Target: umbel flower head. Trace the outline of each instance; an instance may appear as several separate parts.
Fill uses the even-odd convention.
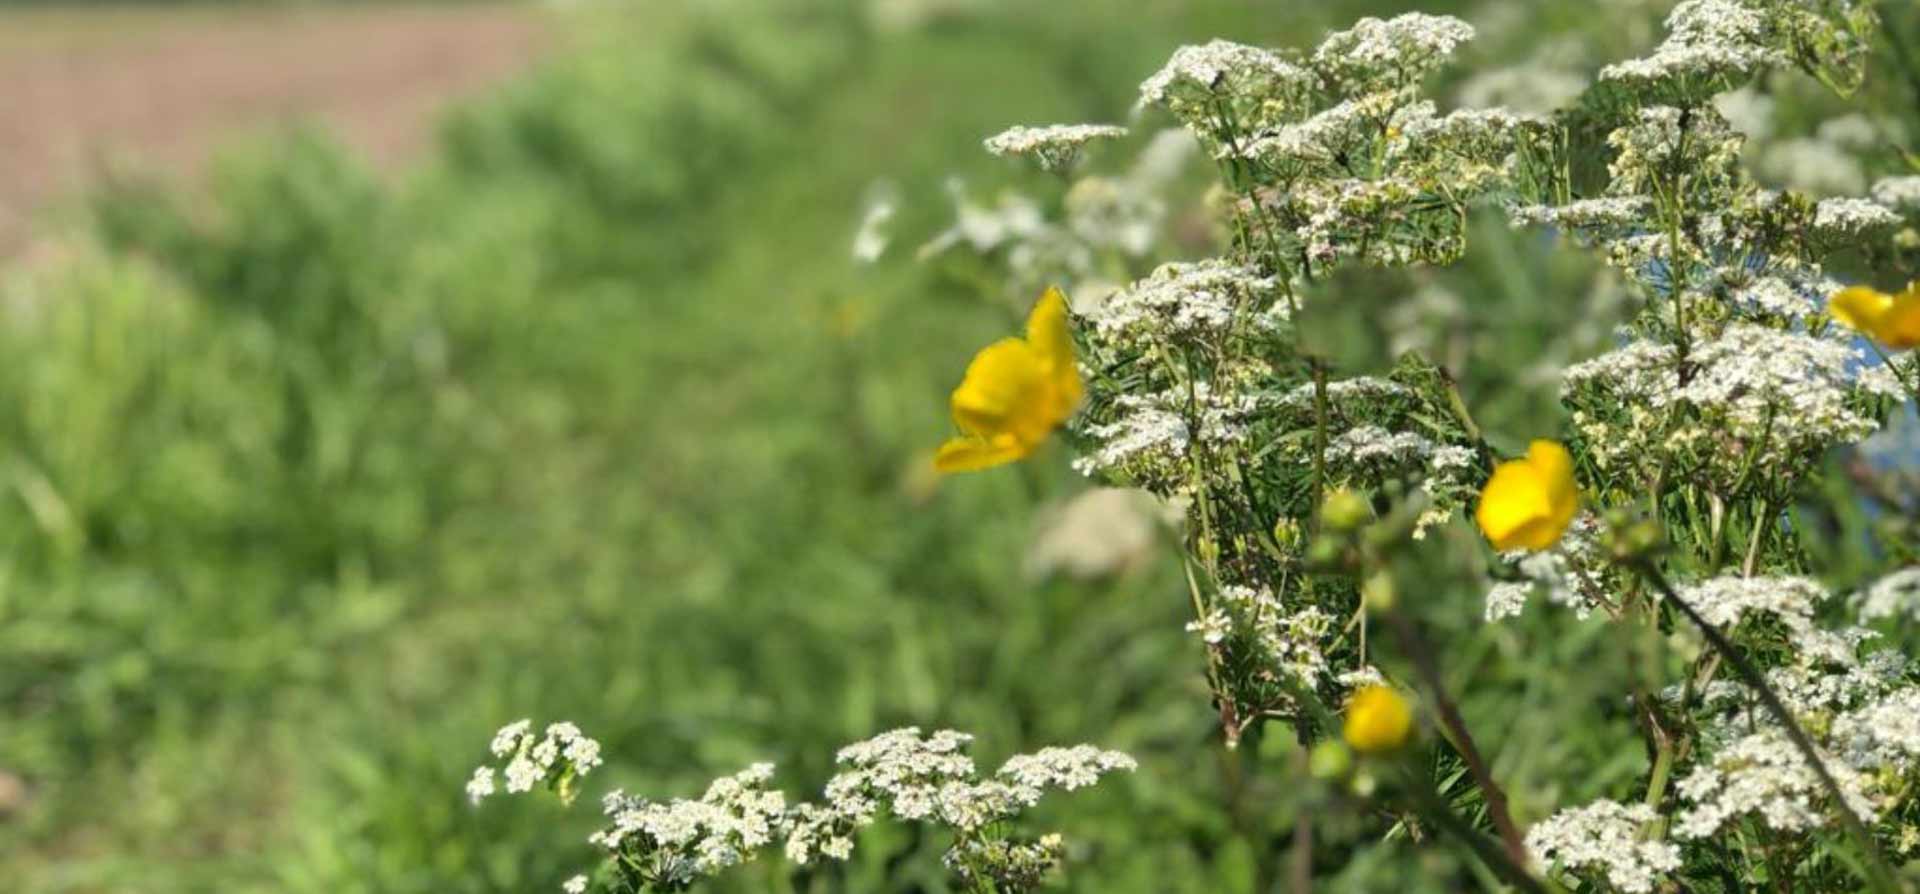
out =
[[[1390,687],[1382,685],[1368,685],[1355,692],[1348,703],[1343,728],[1343,736],[1349,746],[1363,754],[1384,753],[1399,749],[1412,736],[1413,724],[1411,709],[1404,697]]]
[[[1482,490],[1476,516],[1480,528],[1496,548],[1503,551],[1516,549],[1543,550],[1558,542],[1571,522],[1579,505],[1571,456],[1563,445],[1549,440],[1536,440],[1531,443],[1527,456],[1500,464]]]
[[[1837,320],[1893,350],[1905,350],[1920,346],[1920,281],[1914,281],[1897,294],[1887,294],[1867,286],[1852,286],[1837,293],[1829,300],[1829,310]]]
[[[948,473],[983,469],[1026,458],[1075,411],[1084,391],[1076,366],[1064,295],[1056,288],[1048,288],[1030,314],[1024,338],[1008,337],[985,347],[975,356],[951,398],[951,414],[961,434],[942,445],[934,460],[937,470]]]

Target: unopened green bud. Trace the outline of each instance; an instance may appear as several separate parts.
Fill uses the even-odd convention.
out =
[[[1272,534],[1276,543],[1283,548],[1291,549],[1299,543],[1301,535],[1300,526],[1292,518],[1282,517],[1274,525]]]
[[[1372,519],[1372,510],[1367,500],[1351,490],[1343,488],[1333,492],[1326,497],[1322,509],[1322,522],[1329,530],[1344,532],[1356,531]]]
[[[1321,570],[1334,570],[1340,568],[1347,545],[1332,539],[1323,537],[1315,539],[1308,549],[1306,559],[1309,567]]]
[[[1342,778],[1351,770],[1353,763],[1352,752],[1344,743],[1336,739],[1326,739],[1315,745],[1309,755],[1309,768],[1312,775],[1316,778],[1327,780]]]
[[[1616,511],[1607,517],[1607,546],[1612,557],[1618,562],[1629,564],[1654,558],[1666,545],[1666,537],[1663,527],[1655,520],[1637,517],[1624,511]]]
[[[1391,611],[1395,604],[1397,596],[1396,584],[1390,572],[1382,570],[1369,575],[1362,584],[1362,593],[1363,603],[1371,610],[1381,612]]]
[[[1378,780],[1371,771],[1363,770],[1351,776],[1350,790],[1353,794],[1361,798],[1371,797],[1378,787]]]

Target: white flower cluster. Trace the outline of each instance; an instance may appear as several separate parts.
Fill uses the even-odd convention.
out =
[[[1405,101],[1401,94],[1387,91],[1344,99],[1302,120],[1287,123],[1263,132],[1243,143],[1223,147],[1219,153],[1223,157],[1235,156],[1279,167],[1332,163],[1353,149],[1370,141],[1389,126],[1396,111]]]
[[[1552,226],[1584,231],[1625,231],[1642,227],[1652,203],[1644,196],[1629,195],[1580,199],[1561,206],[1531,205],[1509,208],[1509,220],[1516,226],[1531,225]]]
[[[1097,334],[1117,348],[1149,348],[1163,339],[1173,342],[1215,342],[1230,335],[1241,320],[1271,309],[1276,301],[1277,281],[1249,267],[1218,258],[1165,264],[1113,295],[1093,318]]]
[[[1770,27],[1763,13],[1737,0],[1687,0],[1675,7],[1665,23],[1670,34],[1650,56],[1607,66],[1600,71],[1599,79],[1641,91],[1682,86],[1709,89],[1737,76],[1750,75],[1765,67],[1785,61],[1784,54],[1769,43]]]
[[[1767,682],[1796,721],[1814,738],[1822,762],[1840,785],[1849,809],[1869,823],[1893,805],[1920,759],[1920,688],[1911,683],[1912,664],[1899,649],[1885,649],[1859,654],[1878,635],[1862,628],[1827,629],[1814,622],[1821,604],[1830,598],[1827,589],[1806,578],[1720,576],[1682,589],[1682,598],[1749,651],[1787,656],[1784,662],[1765,671]],[[1724,679],[1711,682],[1701,694],[1700,758],[1676,789],[1685,807],[1677,816],[1676,835],[1700,839],[1718,833],[1730,820],[1749,815],[1780,832],[1798,833],[1830,825],[1834,809],[1825,788],[1772,716],[1743,681]],[[1670,704],[1681,707],[1678,685],[1664,695]]]
[[[1890,693],[1874,703],[1839,716],[1834,721],[1830,737],[1838,755],[1847,765],[1877,777],[1904,777],[1910,775],[1920,760],[1920,688],[1909,686]]]
[[[1127,136],[1128,130],[1122,126],[1093,124],[1068,124],[1038,127],[1016,126],[986,139],[983,144],[989,152],[997,156],[1019,156],[1032,158],[1045,171],[1061,171],[1071,168],[1078,159],[1086,145],[1097,140],[1116,139]]]
[[[1817,606],[1829,597],[1826,589],[1815,581],[1802,577],[1783,577],[1723,575],[1680,588],[1679,596],[1716,627],[1728,630],[1755,616],[1764,616],[1781,624],[1798,639],[1815,629],[1813,619]]]
[[[1879,420],[1861,402],[1864,398],[1897,394],[1899,385],[1881,366],[1861,371],[1858,351],[1843,337],[1825,337],[1749,323],[1733,323],[1713,338],[1695,344],[1683,372],[1675,344],[1642,339],[1565,370],[1561,396],[1575,411],[1574,421],[1600,467],[1644,467],[1676,456],[1702,466],[1720,486],[1731,487],[1752,464],[1780,472],[1802,468],[1830,446],[1861,441],[1879,428]],[[1669,412],[1678,405],[1691,410],[1683,415]]]
[[[891,241],[887,228],[898,211],[898,196],[895,188],[884,182],[879,182],[871,188],[853,237],[850,252],[856,263],[869,264],[877,262],[885,253]]]
[[[1326,382],[1324,394],[1329,404],[1349,412],[1363,408],[1380,406],[1411,397],[1411,390],[1389,379],[1373,376],[1359,376]],[[1286,412],[1312,414],[1317,399],[1315,386],[1310,382],[1297,386],[1280,398],[1274,409]]]
[[[956,211],[954,223],[922,245],[917,254],[922,261],[960,250],[1003,261],[1012,273],[1010,292],[1025,302],[1045,286],[1065,287],[1077,313],[1096,312],[1101,301],[1117,287],[1109,279],[1115,269],[1133,271],[1163,238],[1174,191],[1199,147],[1186,131],[1174,127],[1157,133],[1127,170],[1116,175],[1088,175],[1075,180],[1065,196],[1060,217],[1051,216],[1035,198],[1018,192],[1003,192],[990,204],[975,200],[957,179],[946,184]]]
[[[1683,588],[1681,597],[1724,632],[1758,654],[1785,655],[1781,662],[1762,673],[1789,713],[1815,731],[1830,729],[1846,764],[1872,778],[1890,769],[1904,773],[1906,758],[1872,753],[1871,717],[1884,716],[1888,701],[1908,698],[1910,663],[1900,650],[1884,648],[1862,654],[1879,636],[1874,631],[1859,627],[1828,628],[1814,620],[1830,595],[1823,586],[1801,577],[1741,577],[1728,575]],[[1756,731],[1778,723],[1743,680],[1721,679],[1710,682],[1699,694],[1698,710],[1702,748],[1720,750]],[[1684,689],[1676,684],[1663,695],[1674,708],[1681,708]]]
[[[1817,206],[1813,226],[1820,236],[1836,239],[1852,238],[1900,225],[1902,217],[1886,206],[1874,200],[1858,198],[1831,198],[1821,200]]]
[[[1735,309],[1751,317],[1771,317],[1793,324],[1803,324],[1809,316],[1824,311],[1826,297],[1839,290],[1839,284],[1821,275],[1783,271],[1779,274],[1755,277],[1729,289],[1728,298]]]
[[[583,735],[576,725],[564,721],[549,725],[539,737],[533,734],[531,720],[524,719],[503,727],[496,733],[490,745],[491,755],[508,761],[499,772],[504,777],[506,792],[525,793],[544,782],[556,788],[564,798],[571,798],[572,783],[601,765],[600,743]],[[475,769],[466,786],[469,799],[476,804],[496,792],[496,767],[483,765]]]
[[[1888,618],[1912,619],[1920,617],[1920,565],[1897,570],[1883,577],[1852,599],[1860,624]]]
[[[1414,432],[1390,432],[1380,426],[1367,424],[1350,429],[1330,439],[1325,454],[1326,464],[1333,469],[1346,469],[1371,465],[1401,466],[1411,464],[1424,464],[1436,448],[1432,441]]]
[[[1408,12],[1387,20],[1369,17],[1358,20],[1350,29],[1332,34],[1316,50],[1313,57],[1314,68],[1331,81],[1374,85],[1401,86],[1415,83],[1450,59],[1456,49],[1474,37],[1474,30],[1468,23],[1453,17]]]
[[[1906,175],[1884,178],[1877,181],[1871,187],[1871,198],[1883,205],[1896,210],[1910,213],[1920,209],[1920,175]]]
[[[630,889],[677,892],[730,867],[753,860],[762,849],[783,838],[786,857],[802,865],[823,857],[842,861],[851,855],[854,833],[886,812],[902,820],[935,822],[957,833],[949,863],[963,878],[986,877],[1000,884],[995,890],[1028,891],[1064,852],[1057,834],[1032,841],[1005,837],[999,825],[1038,803],[1047,791],[1084,789],[1111,772],[1136,770],[1136,762],[1124,753],[1082,745],[1049,748],[1011,758],[992,777],[980,778],[966,749],[973,737],[947,729],[925,736],[910,726],[841,748],[835,759],[843,769],[826,784],[823,803],[790,804],[780,791],[770,787],[775,766],[763,762],[711,782],[701,797],[661,802],[613,791],[601,801],[608,825],[589,836],[589,843],[604,851],[608,865]],[[509,790],[525,791],[542,778],[577,777],[599,764],[599,746],[568,723],[553,724],[544,737],[534,737],[529,720],[502,727],[490,747],[496,758],[526,758],[536,770],[509,774]],[[589,879],[579,874],[562,885],[569,894],[584,892]],[[492,792],[491,773],[484,786]]]
[[[671,891],[754,858],[759,849],[771,843],[787,826],[787,807],[783,794],[767,788],[774,771],[773,764],[759,763],[731,776],[715,779],[699,800],[678,799],[664,803],[633,797],[616,790],[603,798],[603,809],[611,825],[593,834],[588,841],[606,851],[609,859],[624,867],[636,868],[643,883]]]
[[[1244,641],[1255,651],[1257,671],[1255,675],[1264,681],[1294,688],[1315,688],[1328,677],[1331,669],[1321,643],[1335,628],[1334,618],[1315,606],[1286,607],[1269,589],[1240,585],[1226,585],[1215,595],[1206,614],[1187,625],[1188,632],[1196,633],[1211,646],[1219,646],[1231,640]]]
[[[1544,593],[1548,602],[1571,609],[1578,619],[1587,619],[1595,608],[1610,604],[1608,583],[1602,570],[1605,566],[1599,540],[1600,520],[1589,512],[1576,517],[1560,541],[1547,551],[1508,551],[1501,558],[1512,563],[1523,579],[1496,583],[1485,596],[1485,621],[1494,622],[1519,615],[1534,593]]]
[[[1687,806],[1678,813],[1674,833],[1683,839],[1704,839],[1716,834],[1729,822],[1750,814],[1778,832],[1798,833],[1826,826],[1830,821],[1830,806],[1822,783],[1783,731],[1770,727],[1740,738],[1698,765],[1676,785],[1678,794]],[[1879,815],[1869,777],[1827,754],[1819,756],[1833,775],[1851,811],[1869,823]]]
[[[945,184],[955,206],[956,216],[954,225],[938,234],[918,250],[922,258],[930,257],[963,245],[978,253],[990,252],[1007,244],[1035,239],[1046,233],[1048,226],[1039,204],[1030,198],[1016,193],[1002,193],[993,207],[977,203],[971,198],[964,183],[955,178]]]
[[[1184,48],[1142,88],[1148,103],[1166,105],[1222,159],[1233,159],[1257,186],[1239,189],[1237,216],[1273,257],[1293,258],[1303,251],[1308,272],[1350,260],[1390,266],[1452,258],[1463,249],[1459,209],[1509,182],[1517,139],[1522,133],[1545,129],[1544,122],[1501,109],[1471,109],[1443,115],[1417,95],[1420,81],[1474,35],[1470,25],[1451,17],[1409,13],[1391,19],[1363,18],[1350,29],[1330,34],[1302,68],[1265,51],[1231,44]],[[1208,84],[1209,90],[1174,92],[1175,84]]]
[[[885,733],[841,750],[836,761],[845,768],[826,784],[824,805],[800,804],[792,813],[786,848],[788,858],[803,865],[820,856],[844,861],[851,853],[853,831],[873,823],[883,809],[900,819],[933,821],[959,832],[964,843],[979,829],[1011,818],[1037,803],[1049,787],[1070,790],[1091,785],[1108,772],[1135,769],[1136,763],[1127,755],[1083,745],[1066,748],[1047,748],[1033,754],[1014,756],[992,778],[978,778],[973,760],[965,751],[973,737],[946,729],[924,737],[918,728],[910,727]]]
[[[1437,443],[1416,432],[1392,431],[1378,425],[1364,422],[1331,438],[1323,455],[1329,482],[1339,486],[1373,489],[1390,480],[1414,479],[1433,504],[1417,521],[1412,535],[1420,540],[1432,526],[1443,522],[1468,500],[1476,482],[1477,456],[1470,447]]]
[[[1027,890],[1039,887],[1047,874],[1061,861],[1065,854],[1064,840],[1058,834],[1047,834],[1033,841],[999,839],[993,840],[969,840],[956,843],[943,857],[943,862],[959,881],[970,884],[984,881],[996,890]]]
[[[1651,894],[1662,878],[1677,871],[1681,865],[1679,849],[1673,843],[1648,838],[1641,831],[1659,820],[1658,814],[1647,804],[1624,805],[1610,800],[1600,800],[1585,806],[1563,810],[1527,830],[1524,843],[1531,857],[1541,864],[1576,875],[1603,875],[1610,888],[1630,894]]]
[[[1229,123],[1216,120],[1223,105],[1234,113],[1263,117],[1276,111],[1284,113],[1299,105],[1315,80],[1312,72],[1288,61],[1273,51],[1223,40],[1215,40],[1203,45],[1184,46],[1176,50],[1164,67],[1140,84],[1139,106],[1163,106],[1197,133],[1212,134]],[[1255,119],[1244,124],[1257,125],[1264,122]]]
[[[1886,648],[1858,658],[1859,649],[1876,636],[1870,631],[1854,627],[1837,631],[1815,628],[1804,630],[1790,637],[1791,658],[1786,663],[1763,672],[1768,683],[1794,717],[1817,721],[1874,704],[1901,688],[1909,664],[1899,651]],[[1701,740],[1711,745],[1722,745],[1756,729],[1776,722],[1744,683],[1724,679],[1711,682],[1701,694],[1700,707],[1706,711]],[[1674,686],[1665,695],[1676,704],[1682,693]]]
[[[1259,407],[1253,395],[1216,393],[1208,383],[1197,383],[1188,388],[1175,388],[1149,395],[1121,395],[1115,399],[1110,423],[1079,422],[1081,432],[1095,444],[1094,449],[1074,459],[1074,469],[1086,475],[1104,474],[1168,496],[1190,466],[1187,454],[1194,442],[1214,448],[1243,442],[1247,433],[1245,423]]]
[[[1068,747],[1048,747],[1031,754],[1014,756],[1004,763],[997,775],[1025,788],[1040,790],[1055,788],[1070,791],[1094,785],[1103,774],[1116,771],[1131,771],[1137,769],[1137,764],[1129,755],[1084,744]]]
[[[1690,179],[1702,184],[1736,182],[1743,137],[1711,106],[1684,109],[1676,106],[1659,105],[1640,108],[1633,121],[1611,132],[1606,140],[1616,154],[1609,164],[1609,192],[1617,197],[1654,195],[1676,171],[1686,170]]]

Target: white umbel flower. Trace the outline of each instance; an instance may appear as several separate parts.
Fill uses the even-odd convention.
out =
[[[1420,13],[1406,13],[1387,20],[1370,17],[1360,19],[1350,29],[1332,34],[1316,49],[1313,58],[1314,67],[1330,77],[1343,82],[1396,87],[1415,83],[1450,58],[1459,46],[1473,39],[1475,30],[1465,21],[1449,16]]]
[[[1870,190],[1873,200],[1893,209],[1904,212],[1912,212],[1920,209],[1920,175],[1907,175],[1884,178],[1875,182]]]
[[[1125,127],[1099,124],[1060,124],[1038,127],[1016,126],[986,139],[983,144],[989,152],[997,156],[1016,156],[1032,158],[1044,171],[1059,171],[1071,168],[1086,146],[1093,141],[1125,137],[1128,132]]]
[[[1660,879],[1680,869],[1679,849],[1669,842],[1645,839],[1640,830],[1660,818],[1648,804],[1623,805],[1612,800],[1600,800],[1586,806],[1564,810],[1533,826],[1525,835],[1525,846],[1532,857],[1540,863],[1576,875],[1604,876],[1609,886],[1627,894],[1647,894],[1654,891]]]
[[[1920,618],[1920,565],[1903,569],[1887,574],[1852,599],[1860,622],[1864,624],[1887,618]]]
[[[1674,831],[1680,838],[1697,839],[1713,836],[1729,822],[1749,814],[1779,832],[1797,833],[1828,826],[1834,819],[1824,786],[1783,731],[1775,727],[1748,735],[1713,755],[1676,784],[1684,808],[1679,812]],[[1837,781],[1850,809],[1868,823],[1879,815],[1867,777],[1828,754],[1821,759]]]
[[[1896,226],[1901,222],[1902,218],[1883,204],[1873,200],[1858,198],[1836,198],[1819,201],[1813,225],[1819,234],[1832,238],[1848,238]]]

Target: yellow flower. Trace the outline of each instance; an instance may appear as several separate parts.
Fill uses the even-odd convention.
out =
[[[1407,700],[1389,686],[1370,685],[1357,690],[1348,701],[1342,734],[1350,747],[1363,754],[1381,753],[1396,750],[1407,742],[1413,732],[1413,716]]]
[[[1082,397],[1082,385],[1075,362],[1064,295],[1056,288],[1048,288],[1030,314],[1024,338],[1007,337],[984,348],[972,360],[959,387],[951,395],[951,414],[961,434],[942,445],[934,459],[935,468],[948,473],[983,469],[1022,459],[1030,454],[1074,412]]]
[[[1855,286],[1844,289],[1832,296],[1828,309],[1837,320],[1896,351],[1905,350],[1920,346],[1920,281],[1915,281],[1897,294],[1888,294],[1866,286]]]
[[[1480,528],[1498,550],[1522,549],[1543,550],[1559,542],[1579,506],[1571,456],[1563,446],[1553,441],[1534,440],[1526,457],[1502,463],[1495,470],[1482,491],[1476,515]]]

